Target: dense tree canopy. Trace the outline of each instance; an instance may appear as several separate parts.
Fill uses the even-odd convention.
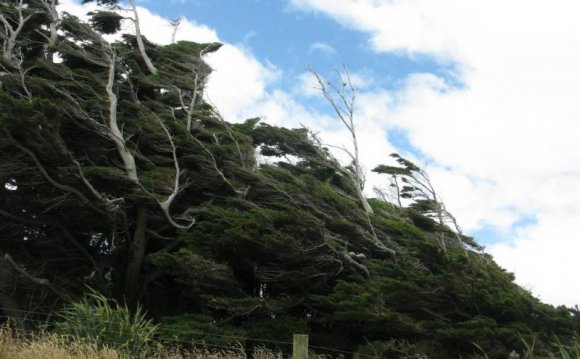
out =
[[[513,282],[513,276],[502,269],[473,241],[439,218],[442,206],[435,198],[416,195],[418,168],[398,156],[400,167],[382,166],[375,170],[411,182],[403,192],[416,197],[413,205],[405,207],[375,199],[362,203],[352,168],[344,167],[305,129],[290,129],[267,125],[254,118],[238,124],[227,123],[201,96],[210,68],[203,62],[203,54],[220,49],[218,44],[201,44],[183,41],[164,46],[153,45],[137,32],[111,44],[102,35],[116,32],[122,19],[110,6],[117,2],[101,1],[88,24],[69,14],[57,14],[55,0],[6,0],[0,4],[2,54],[0,68],[0,313],[25,321],[45,318],[68,302],[79,298],[90,288],[132,306],[141,303],[166,332],[168,341],[173,338],[219,340],[199,333],[227,335],[287,340],[292,332],[310,332],[313,343],[339,349],[397,357],[401,353],[425,353],[437,358],[467,356],[475,351],[474,342],[487,349],[491,357],[499,357],[520,346],[519,336],[535,339],[540,347],[549,343],[552,333],[569,339],[579,327],[577,311],[542,304]],[[135,8],[132,21],[139,21]]]

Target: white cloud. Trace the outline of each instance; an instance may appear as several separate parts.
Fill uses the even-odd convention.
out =
[[[578,304],[579,300],[580,284],[576,279],[577,267],[569,265],[561,265],[561,263],[577,263],[578,247],[572,244],[580,239],[577,234],[580,228],[577,224],[579,211],[556,210],[542,215],[538,218],[539,224],[527,227],[518,233],[513,244],[500,244],[495,246],[491,252],[497,261],[508,264],[508,269],[516,273],[521,284],[539,295],[540,299],[547,302],[572,306]],[[553,253],[557,253],[557,259],[553,258]]]
[[[392,102],[381,123],[387,128],[404,128],[414,146],[433,160],[432,176],[451,209],[468,230],[474,230],[485,223],[505,229],[513,225],[522,214],[536,216],[537,223],[519,232],[514,242],[495,246],[490,249],[500,264],[514,271],[519,282],[531,286],[534,292],[550,303],[580,304],[580,286],[572,284],[567,273],[577,273],[580,266],[571,253],[580,253],[580,223],[577,219],[580,212],[580,153],[577,147],[577,135],[580,131],[580,103],[577,99],[580,81],[580,42],[580,24],[577,20],[580,4],[573,0],[542,1],[516,0],[512,1],[490,0],[384,0],[290,0],[296,9],[319,12],[333,18],[344,26],[368,33],[373,51],[406,55],[423,54],[437,61],[457,62],[457,75],[465,87],[453,88],[444,79],[431,74],[416,74],[409,77],[403,89],[392,94]]]
[[[151,42],[159,44],[166,44],[170,43],[173,30],[169,19],[160,16],[143,7],[138,7],[138,13],[143,34]],[[204,43],[205,42],[215,42],[219,41],[216,31],[205,25],[199,24],[190,19],[183,19],[179,25],[175,40],[178,41],[184,40]],[[133,27],[131,22],[126,22],[125,31],[132,33],[134,32]]]
[[[313,42],[309,47],[308,52],[312,54],[317,52],[322,54],[326,56],[331,56],[335,54],[336,54],[336,50],[330,45],[324,42]]]
[[[250,117],[257,117],[250,110],[255,108],[255,104],[264,100],[267,95],[267,87],[278,79],[280,75],[280,71],[270,64],[260,62],[246,50],[226,43],[220,50],[207,56],[206,60],[214,70],[210,77],[206,94],[208,98],[219,110],[227,121],[240,121]]]

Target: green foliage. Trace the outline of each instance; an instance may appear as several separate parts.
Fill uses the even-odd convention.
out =
[[[129,354],[133,357],[147,357],[147,346],[155,336],[158,328],[151,320],[146,318],[146,314],[139,305],[133,313],[127,306],[121,305],[95,292],[89,292],[79,301],[67,305],[59,314],[62,319],[55,327],[55,331],[67,338],[79,341],[85,340],[89,343],[94,343],[119,349]]]
[[[395,220],[393,219],[384,219],[380,218],[377,220],[379,228],[383,229],[387,233],[400,237],[411,240],[415,239],[422,240],[426,239],[426,233],[410,223],[402,219]]]
[[[416,346],[416,345],[405,340],[390,339],[385,341],[374,341],[366,344],[359,347],[354,357],[360,359],[373,357],[374,358],[399,359],[401,358],[416,359],[425,359],[430,357],[421,348]]]
[[[222,346],[230,346],[239,343],[245,343],[246,332],[242,329],[227,325],[220,325],[211,316],[200,314],[187,313],[179,316],[167,317],[162,317],[160,323],[158,340],[165,344],[177,344],[182,345],[186,344],[197,345]]]
[[[90,21],[92,26],[98,31],[107,34],[112,34],[118,32],[121,28],[121,22],[123,19],[123,17],[116,13],[111,11],[97,11],[95,12],[88,13],[91,17]]]

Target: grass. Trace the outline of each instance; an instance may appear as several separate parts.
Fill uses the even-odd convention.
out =
[[[54,335],[40,335],[33,337],[25,338],[17,335],[15,331],[7,327],[0,328],[0,359],[30,359],[35,358],[58,359],[120,359],[124,357],[118,352],[110,348],[104,347],[99,348],[96,344],[84,343],[73,341],[66,343],[58,337]]]
[[[24,334],[8,326],[0,326],[0,359],[133,359],[138,357],[125,350],[83,340],[71,340],[69,336],[65,336],[53,333]],[[152,359],[283,359],[287,357],[280,352],[276,353],[264,348],[256,348],[251,354],[247,353],[241,345],[224,349],[193,348],[187,350],[175,347],[165,347],[159,344],[151,344],[145,358]],[[554,353],[539,355],[535,353],[534,345],[524,342],[524,350],[520,353],[512,352],[506,359],[580,359],[580,344],[566,346],[556,339],[553,344]],[[475,358],[485,359],[489,358],[480,347],[480,354],[475,354]],[[327,355],[311,355],[309,359],[331,359]],[[405,356],[405,359],[414,358],[427,359],[427,356]],[[362,359],[371,358],[366,356]],[[362,358],[355,355],[355,358]]]
[[[22,335],[17,331],[7,326],[0,327],[0,359],[133,359],[133,356],[124,351],[86,341],[75,341],[61,335],[47,333],[32,335]],[[262,348],[255,349],[251,355],[247,355],[241,344],[238,348],[217,350],[199,349],[184,350],[177,348],[168,348],[158,345],[151,348],[146,357],[152,359],[283,359],[282,353],[275,353]]]

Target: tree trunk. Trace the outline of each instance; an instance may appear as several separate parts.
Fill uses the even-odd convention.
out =
[[[140,276],[146,250],[147,244],[147,208],[142,205],[137,208],[135,227],[132,240],[129,246],[127,256],[127,266],[125,276],[125,298],[128,304],[132,305],[136,304],[138,300],[137,295],[139,291]]]

